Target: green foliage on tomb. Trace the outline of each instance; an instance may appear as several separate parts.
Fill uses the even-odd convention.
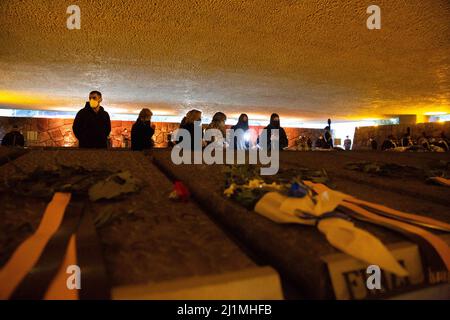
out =
[[[311,181],[315,183],[323,183],[333,188],[334,187],[325,169],[319,170],[303,168],[280,169],[277,175],[269,176],[260,176],[260,166],[256,165],[235,165],[228,166],[224,169],[225,179],[225,184],[224,193],[233,200],[249,210],[253,210],[256,204],[266,193],[276,191],[288,195],[292,185],[295,184],[306,190],[310,189],[303,184],[303,180]]]

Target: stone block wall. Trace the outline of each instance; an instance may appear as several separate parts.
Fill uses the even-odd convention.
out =
[[[431,123],[422,123],[410,125],[409,124],[397,125],[386,125],[374,127],[364,127],[356,128],[353,147],[353,150],[360,150],[369,149],[369,139],[372,138],[376,140],[379,147],[389,135],[393,135],[395,138],[399,139],[406,133],[408,126],[411,131],[411,137],[415,139],[419,138],[424,131],[429,137],[439,137],[443,131],[449,139],[450,137],[450,122],[437,123],[436,121]]]
[[[12,129],[13,125],[17,125],[25,137],[27,146],[66,147],[76,147],[78,143],[72,131],[73,119],[35,118],[26,118],[0,117],[0,140],[8,132]],[[111,143],[112,147],[117,148],[130,147],[129,141],[131,134],[132,121],[117,121],[113,120],[111,123]],[[168,123],[154,122],[156,128],[154,138],[156,148],[166,147],[168,143],[168,135],[174,131],[179,127],[179,123]],[[294,145],[297,138],[301,135],[310,137],[313,142],[322,134],[322,130],[302,128],[285,128],[289,141],[290,146]],[[251,127],[255,131],[251,137],[252,141],[256,141],[258,135],[260,134],[264,127]]]

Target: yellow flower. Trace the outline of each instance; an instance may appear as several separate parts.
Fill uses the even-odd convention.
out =
[[[248,187],[253,189],[254,188],[260,188],[262,186],[263,182],[262,180],[257,179],[253,179],[248,182]]]
[[[234,193],[236,188],[236,184],[234,183],[233,183],[225,190],[224,191],[224,195],[228,196],[226,197],[231,197]]]

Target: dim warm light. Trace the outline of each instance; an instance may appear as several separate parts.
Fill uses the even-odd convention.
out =
[[[36,108],[49,107],[58,107],[63,105],[70,106],[74,105],[73,98],[69,97],[65,97],[55,96],[50,97],[46,95],[38,93],[15,91],[10,91],[0,90],[0,103],[6,105],[10,105],[23,106]]]
[[[445,112],[425,112],[424,115],[429,116],[433,116],[444,115],[448,114]]]
[[[0,103],[4,104],[21,105],[31,105],[42,104],[47,100],[46,97],[24,92],[8,91],[0,91]]]

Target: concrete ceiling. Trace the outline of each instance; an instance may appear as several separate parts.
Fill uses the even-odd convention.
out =
[[[450,112],[450,1],[445,0],[199,0],[0,0],[0,107],[57,110],[75,110],[83,104],[90,89],[100,89],[104,94],[104,105],[114,112],[135,112],[146,105],[161,115],[180,115],[192,107],[200,108],[209,116],[220,109],[232,116],[245,111],[255,117],[265,117],[275,110],[282,116],[307,120],[380,118],[388,114],[406,114],[439,111]],[[371,31],[366,28],[367,7],[372,4],[380,5],[382,12],[382,29]],[[77,4],[81,9],[81,30],[70,31],[66,28],[67,6]]]

